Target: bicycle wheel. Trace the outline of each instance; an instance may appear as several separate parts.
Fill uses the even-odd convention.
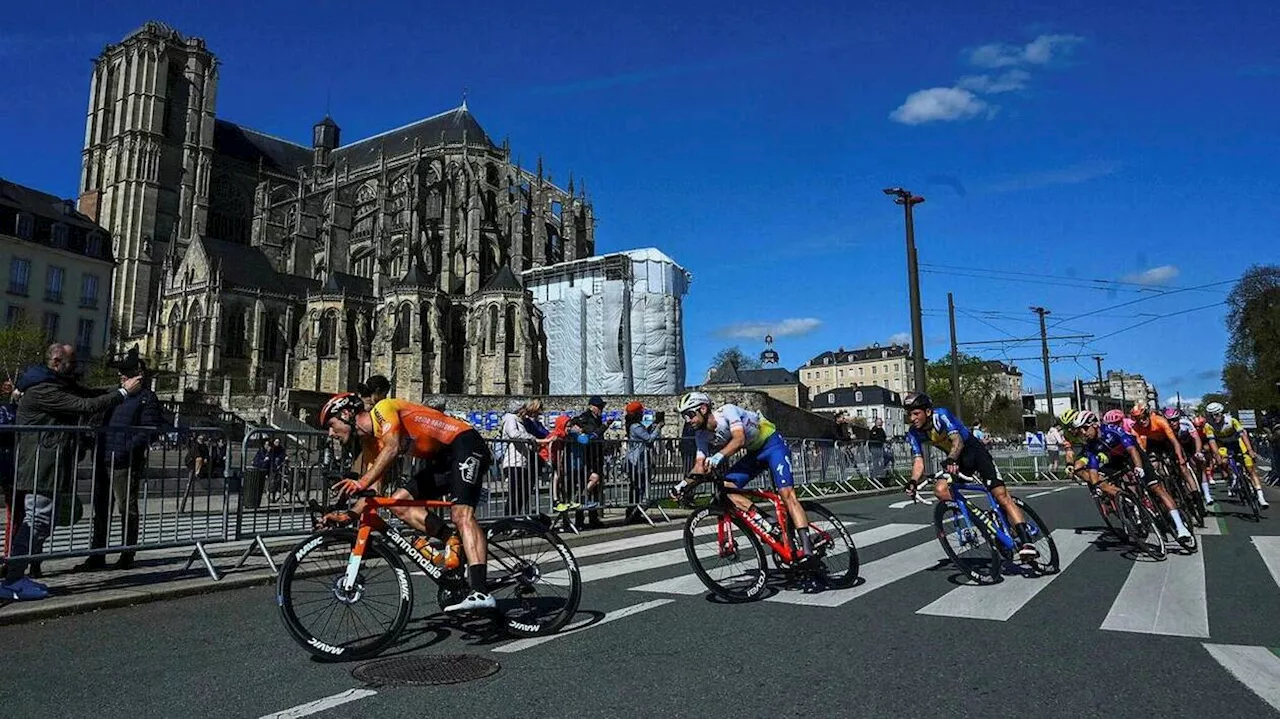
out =
[[[981,586],[1001,582],[1003,560],[994,533],[987,525],[991,518],[986,514],[968,504],[973,521],[965,516],[956,502],[952,500],[936,502],[934,522],[938,538],[946,554],[955,566]]]
[[[684,531],[684,543],[686,554],[697,576],[714,595],[730,603],[739,603],[757,600],[763,597],[767,579],[767,558],[760,539],[735,516],[726,516],[721,508],[705,507],[693,513],[687,521]]]
[[[562,628],[576,613],[581,596],[581,579],[579,567],[570,550],[560,537],[543,524],[534,520],[513,519],[501,521],[488,528],[487,590],[495,597],[497,611],[506,631],[514,636],[529,637],[551,634]]]
[[[804,501],[800,503],[804,509],[809,522],[811,542],[814,560],[819,563],[821,576],[829,587],[838,589],[852,587],[857,581],[859,574],[859,560],[856,547],[846,526],[836,515],[818,502]]]
[[[1013,496],[1014,502],[1022,511],[1026,520],[1028,532],[1033,543],[1038,552],[1038,557],[1030,562],[1031,566],[1040,574],[1054,574],[1058,572],[1060,567],[1058,550],[1050,529],[1033,509],[1022,499]]]
[[[1167,556],[1167,549],[1165,545],[1163,535],[1153,514],[1140,500],[1127,491],[1120,496],[1117,503],[1129,542],[1135,549],[1159,561],[1164,560]]]
[[[1246,514],[1251,514],[1255,522],[1260,520],[1260,508],[1255,489],[1246,475],[1239,467],[1233,464],[1231,470],[1233,484],[1236,488],[1237,497],[1244,507]]]
[[[312,655],[325,660],[355,660],[374,656],[395,641],[409,620],[413,604],[413,589],[409,574],[400,556],[378,535],[373,535],[366,546],[354,587],[347,591],[342,586],[356,538],[356,529],[340,528],[313,534],[292,549],[281,568],[277,583],[277,601],[284,624],[293,638]]]

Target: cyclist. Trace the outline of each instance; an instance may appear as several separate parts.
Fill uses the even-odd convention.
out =
[[[1238,420],[1225,412],[1225,408],[1220,402],[1211,402],[1206,406],[1207,420],[1205,427],[1205,434],[1214,453],[1217,464],[1222,467],[1226,467],[1228,454],[1234,455],[1243,466],[1255,489],[1259,506],[1265,508],[1269,507],[1261,486],[1254,463],[1255,454],[1247,431]]]
[[[772,423],[761,415],[732,404],[725,404],[713,411],[708,394],[695,391],[682,395],[677,410],[693,430],[696,449],[692,475],[705,474],[716,468],[725,458],[745,449],[745,455],[734,463],[724,475],[725,482],[741,489],[760,471],[768,469],[775,487],[794,524],[804,557],[813,553],[807,515],[794,491],[790,449]],[[767,532],[772,530],[748,497],[731,493],[728,498],[759,528]],[[680,481],[670,493],[677,498],[699,480],[687,479]]]
[[[1179,408],[1171,407],[1164,410],[1165,419],[1169,422],[1175,433],[1182,448],[1183,454],[1190,462],[1190,469],[1201,475],[1200,488],[1204,503],[1206,507],[1212,506],[1214,501],[1210,492],[1210,486],[1203,474],[1205,444],[1201,439],[1201,433],[1194,420]]]
[[[904,491],[914,497],[925,471],[924,453],[926,445],[931,444],[948,454],[944,462],[944,471],[951,476],[938,480],[935,485],[935,494],[941,501],[951,501],[950,486],[958,472],[980,479],[1004,510],[1014,527],[1020,545],[1018,555],[1030,560],[1039,554],[1030,538],[1024,515],[1008,493],[990,452],[947,408],[934,408],[931,398],[923,392],[912,392],[904,396],[903,404],[908,413],[909,427],[907,436],[913,457],[912,476]]]
[[[344,497],[379,485],[397,458],[406,455],[427,461],[415,475],[396,490],[393,499],[438,499],[446,489],[453,499],[451,518],[459,533],[468,563],[467,578],[471,592],[458,602],[443,609],[447,613],[496,608],[496,601],[486,590],[486,538],[473,513],[481,495],[481,485],[493,459],[481,435],[467,423],[427,407],[392,398],[382,399],[368,411],[359,396],[351,392],[333,396],[321,411],[320,418],[330,437],[348,445],[360,441],[363,473],[357,479],[346,478],[333,486]],[[453,551],[451,532],[443,519],[421,507],[392,508],[395,515],[415,530],[445,543],[447,554]],[[357,502],[356,511],[360,511],[362,502]]]
[[[1152,469],[1146,455],[1141,451],[1136,437],[1122,428],[1126,417],[1118,410],[1110,410],[1106,414],[1100,427],[1094,428],[1090,424],[1097,424],[1095,414],[1079,429],[1085,438],[1086,446],[1082,457],[1077,462],[1078,469],[1090,470],[1085,479],[1095,485],[1101,470],[1110,475],[1130,469],[1138,480],[1143,481],[1168,514],[1175,527],[1175,536],[1180,544],[1188,543],[1192,536],[1183,521],[1180,512]],[[1104,484],[1102,489],[1114,497],[1114,488]],[[1077,416],[1072,423],[1081,421]],[[1094,480],[1087,479],[1090,473]]]
[[[1145,403],[1139,402],[1132,407],[1129,414],[1134,423],[1134,432],[1138,439],[1140,447],[1149,454],[1158,453],[1164,457],[1167,464],[1173,460],[1194,501],[1199,501],[1199,490],[1193,476],[1177,432],[1166,417],[1159,413],[1153,413]]]

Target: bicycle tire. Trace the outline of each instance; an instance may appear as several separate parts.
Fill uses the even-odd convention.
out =
[[[1039,556],[1030,563],[1039,574],[1056,574],[1060,569],[1060,556],[1051,530],[1029,504],[1017,497],[1013,497],[1013,501],[1021,509],[1028,524],[1028,531],[1034,544],[1039,552]]]
[[[1254,521],[1260,521],[1260,505],[1256,495],[1256,491],[1247,475],[1239,466],[1232,465],[1232,475],[1238,488],[1237,497],[1244,505],[1247,512],[1251,514]]]
[[[1002,581],[1003,556],[999,549],[995,535],[982,519],[981,511],[969,505],[970,514],[979,521],[971,522],[960,512],[958,504],[953,500],[939,501],[935,504],[934,521],[937,537],[947,556],[955,567],[967,574],[973,581],[981,585],[992,585]],[[973,541],[980,537],[990,549],[984,553],[979,548],[975,561],[963,560],[948,539],[954,533],[958,533],[957,542],[962,545],[970,545],[976,549],[980,546]],[[985,553],[987,563],[985,571],[979,571],[975,562],[981,560]],[[947,528],[949,515],[952,526]]]
[[[1159,561],[1167,560],[1167,547],[1164,541],[1164,535],[1157,517],[1143,501],[1129,492],[1125,492],[1121,499],[1121,511],[1131,511],[1132,515],[1127,518],[1132,529],[1129,533],[1130,543],[1136,550]]]
[[[498,522],[487,528],[488,579],[487,588],[494,597],[504,630],[516,637],[536,637],[556,633],[576,615],[581,597],[581,575],[579,566],[570,549],[557,534],[541,522],[525,519],[511,519]]]
[[[372,535],[365,549],[360,577],[353,597],[343,600],[339,584],[345,575],[351,551],[356,541],[356,529],[338,528],[315,533],[292,548],[281,567],[277,583],[277,602],[283,622],[292,637],[315,658],[328,661],[359,660],[377,655],[397,639],[409,621],[413,605],[413,588],[409,573],[400,555],[379,535]],[[358,623],[364,625],[352,608],[363,602],[369,605],[376,603],[366,595],[368,580],[375,574],[366,569],[377,561],[385,562],[394,582],[395,612],[382,631],[359,641],[342,641],[334,637],[322,636],[299,616],[299,607],[324,600],[326,594],[333,595],[334,604],[306,616],[321,614],[330,618],[341,611],[337,607],[347,606],[347,613],[341,615],[354,627]],[[308,599],[300,595],[303,581],[317,586],[320,599]],[[303,565],[309,559],[328,561],[329,567],[314,567]],[[368,610],[371,615],[379,610],[369,606]],[[327,550],[328,556],[322,557],[317,554]]]
[[[1128,542],[1127,532],[1125,531],[1123,521],[1118,512],[1112,511],[1105,502],[1105,494],[1100,490],[1095,489],[1091,491],[1093,500],[1097,509],[1109,532],[1122,542]],[[1115,516],[1116,521],[1113,525],[1112,516]]]
[[[849,588],[855,585],[858,579],[860,566],[857,548],[845,524],[832,512],[817,501],[802,501],[801,505],[804,509],[809,520],[811,543],[814,549],[814,557],[821,565],[821,576],[828,587],[835,589]],[[847,564],[842,558],[829,562],[828,557],[837,556],[842,551],[848,554]]]
[[[729,515],[730,526],[736,529],[741,538],[733,537],[734,546],[732,553],[735,558],[742,553],[742,537],[754,555],[754,563],[748,555],[745,560],[748,565],[741,575],[743,582],[741,588],[730,586],[726,581],[715,579],[703,564],[702,553],[708,560],[714,556],[726,559],[718,538],[718,527],[725,515],[721,508],[705,507],[692,513],[686,523],[683,535],[686,555],[697,577],[714,595],[729,603],[741,603],[759,600],[764,597],[767,580],[767,557],[759,537],[736,516]],[[711,518],[712,542],[709,549],[700,548],[695,528]]]

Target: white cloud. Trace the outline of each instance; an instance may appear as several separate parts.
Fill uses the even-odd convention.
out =
[[[1176,266],[1170,265],[1164,265],[1148,269],[1142,272],[1130,274],[1123,277],[1123,281],[1137,284],[1150,285],[1163,284],[1176,278],[1179,274],[1179,270]]]
[[[911,336],[909,332],[899,332],[892,335],[888,338],[888,344],[893,345],[910,345]]]
[[[915,125],[938,121],[959,121],[968,120],[984,114],[989,116],[995,114],[996,108],[967,90],[953,87],[936,87],[911,93],[900,107],[891,113],[890,117],[893,121],[908,125]]]
[[[1006,43],[993,43],[981,46],[970,52],[969,61],[972,65],[987,68],[997,68],[1030,65],[1046,65],[1071,53],[1083,40],[1081,36],[1061,34],[1041,35],[1025,45],[1020,46]]]
[[[814,318],[789,318],[774,322],[750,322],[738,323],[720,328],[716,333],[723,337],[750,339],[761,339],[766,335],[770,334],[776,337],[801,336],[808,334],[818,329],[822,324],[821,320]]]
[[[986,74],[962,77],[957,83],[957,87],[979,93],[986,94],[996,94],[1025,89],[1027,84],[1031,77],[1030,73],[1024,70],[1013,69],[996,76]]]
[[[1004,192],[1037,189],[1050,186],[1078,184],[1113,174],[1120,169],[1120,164],[1112,161],[1090,161],[1059,169],[1027,173],[1013,176],[990,185],[987,189],[994,192]]]

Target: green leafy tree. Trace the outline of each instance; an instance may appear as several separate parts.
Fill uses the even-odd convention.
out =
[[[726,361],[730,362],[736,369],[758,369],[762,366],[759,360],[744,353],[740,347],[736,345],[721,350],[714,355],[707,370],[713,370],[719,367]]]
[[[1206,406],[1213,402],[1218,402],[1226,405],[1230,405],[1231,401],[1230,395],[1223,393],[1207,393],[1201,397],[1199,402],[1194,409],[1197,414],[1204,414]]]
[[[1255,265],[1246,271],[1228,296],[1229,313],[1227,319],[1229,338],[1222,375],[1223,383],[1237,408],[1264,408],[1280,404],[1280,287],[1280,265]]]
[[[30,322],[23,321],[0,329],[0,375],[8,376],[16,379],[21,372],[30,365],[43,363],[48,344],[44,330]]]
[[[996,375],[980,357],[959,353],[960,408],[954,407],[951,385],[951,354],[928,364],[926,372],[927,392],[937,406],[946,407],[959,414],[962,421],[971,424],[979,419],[992,428],[988,413],[997,397],[998,381]]]

